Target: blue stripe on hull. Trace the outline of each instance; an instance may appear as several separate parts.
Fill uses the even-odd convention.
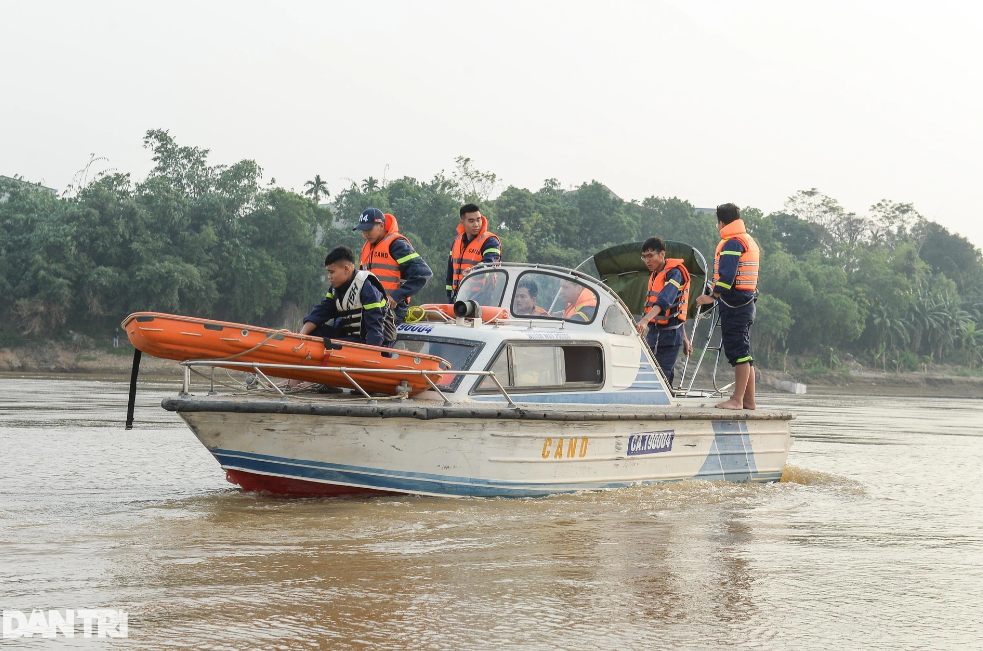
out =
[[[300,460],[230,450],[218,449],[211,452],[222,466],[246,471],[313,481],[370,488],[379,490],[436,495],[488,497],[539,497],[553,494],[619,488],[636,485],[646,485],[678,480],[658,480],[627,482],[546,484],[499,481],[422,473],[402,472],[312,461]],[[757,482],[778,481],[780,473],[757,473],[742,480],[726,477],[730,481],[752,481]],[[724,478],[712,472],[705,475],[703,469],[691,479],[718,480]],[[717,454],[728,459],[733,453],[724,451]],[[739,455],[745,457],[743,449]]]
[[[714,421],[712,424],[715,438],[710,451],[697,476],[715,481],[720,480],[738,482],[757,481],[758,475],[746,422],[742,421]]]

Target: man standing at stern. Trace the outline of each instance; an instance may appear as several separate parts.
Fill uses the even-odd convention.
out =
[[[479,206],[473,204],[466,204],[460,208],[460,221],[448,260],[446,276],[446,286],[448,302],[453,303],[456,299],[462,277],[470,268],[479,263],[491,264],[501,261],[502,252],[499,238],[488,230],[487,218],[481,214]]]
[[[715,406],[718,408],[738,410],[743,409],[755,410],[755,379],[753,369],[753,359],[750,349],[750,329],[755,317],[756,286],[758,278],[760,254],[758,245],[746,231],[745,224],[740,218],[740,208],[731,202],[716,207],[717,225],[721,235],[714,257],[714,276],[713,295],[703,295],[697,298],[698,305],[712,305],[716,299],[719,303],[722,343],[727,360],[735,369],[734,393],[730,399]]]
[[[643,243],[641,257],[650,273],[644,315],[637,324],[638,334],[643,334],[671,388],[674,378],[674,368],[681,346],[687,356],[691,354],[692,347],[685,333],[690,287],[690,275],[682,259],[666,259],[666,243],[660,237],[650,237]]]
[[[395,217],[376,208],[368,208],[362,212],[358,223],[353,230],[360,230],[365,241],[360,255],[360,268],[371,272],[378,278],[388,295],[388,306],[394,315],[395,325],[404,323],[411,297],[423,289],[434,274],[425,261],[414,249],[407,238],[399,233],[397,221]]]
[[[300,334],[316,336],[381,346],[384,341],[384,319],[387,306],[387,297],[380,281],[371,272],[364,270],[355,272],[355,254],[348,247],[340,246],[330,251],[325,259],[325,266],[331,286],[325,297],[304,320]]]

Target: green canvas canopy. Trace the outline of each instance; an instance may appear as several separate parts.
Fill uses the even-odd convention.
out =
[[[593,257],[596,268],[602,280],[617,293],[635,315],[642,315],[646,301],[648,282],[650,273],[641,259],[642,241],[618,245],[597,253]],[[691,277],[691,286],[689,298],[688,315],[690,319],[695,318],[697,311],[695,300],[702,293],[706,284],[707,272],[705,259],[698,250],[687,244],[674,241],[666,241],[666,258],[681,258]]]

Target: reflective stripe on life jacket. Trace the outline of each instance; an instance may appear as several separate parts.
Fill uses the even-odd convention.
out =
[[[464,241],[465,232],[463,223],[459,224],[457,229],[458,234],[452,246],[450,254],[452,262],[452,285],[447,289],[456,293],[459,289],[463,275],[472,267],[482,261],[483,256],[481,248],[489,237],[497,237],[487,229],[487,219],[483,214],[481,228],[477,236],[465,246]],[[501,256],[501,251],[495,251]]]
[[[589,307],[597,308],[597,301],[593,291],[585,287],[578,297],[575,303],[568,303],[563,314],[564,319],[582,318],[584,322],[590,322],[592,318],[583,312],[583,309]]]
[[[722,228],[720,232],[722,238],[716,248],[714,259],[714,287],[747,291],[755,291],[758,278],[760,255],[759,247],[753,238],[747,233],[743,220],[738,219]],[[745,250],[740,256],[736,275],[733,287],[720,283],[719,270],[719,262],[723,247],[727,241],[733,239],[741,243]],[[738,253],[727,251],[722,253],[736,255]]]
[[[379,242],[374,245],[366,241],[363,246],[360,257],[360,268],[370,271],[377,277],[387,292],[392,292],[399,288],[402,279],[399,265],[420,256],[415,252],[401,259],[395,259],[392,255],[390,249],[392,243],[398,239],[409,240],[398,232],[398,223],[393,215],[386,213],[385,218],[386,234]]]
[[[359,270],[352,280],[348,289],[343,295],[335,296],[333,288],[328,291],[326,298],[334,298],[340,321],[338,328],[338,338],[350,338],[365,339],[366,335],[362,318],[363,310],[385,307],[387,293],[379,280],[372,272],[365,270]],[[367,281],[377,288],[382,295],[382,301],[366,305],[361,303],[361,289]]]
[[[654,321],[657,326],[674,326],[686,321],[690,288],[690,275],[682,259],[667,259],[663,268],[660,272],[651,274],[648,287],[648,294],[644,310],[645,314],[655,307],[657,298],[664,288],[666,283],[666,275],[673,269],[678,269],[684,278],[681,286],[677,286],[678,292],[676,300],[665,312],[660,314]],[[675,285],[675,281],[667,281]]]

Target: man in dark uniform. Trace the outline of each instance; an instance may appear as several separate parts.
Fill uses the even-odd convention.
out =
[[[665,241],[658,237],[650,237],[642,245],[641,257],[650,273],[648,296],[645,307],[646,312],[637,325],[638,333],[646,335],[646,341],[671,388],[674,378],[674,367],[681,348],[688,357],[693,349],[685,333],[685,326],[690,286],[690,276],[681,259],[667,260]]]
[[[325,266],[331,286],[324,299],[304,319],[301,334],[382,346],[384,341],[384,319],[387,306],[387,295],[380,282],[371,272],[364,270],[356,272],[355,256],[351,249],[339,245],[325,257]]]
[[[412,297],[424,288],[433,275],[431,269],[405,236],[399,233],[398,223],[395,217],[376,208],[368,208],[362,212],[358,223],[353,230],[360,230],[365,241],[360,258],[360,268],[368,270],[379,278],[388,295],[388,304],[396,325],[403,323]]]
[[[449,303],[455,303],[463,276],[470,268],[479,263],[492,264],[502,260],[502,246],[498,237],[488,230],[488,222],[486,217],[482,215],[478,206],[474,204],[466,204],[460,208],[460,221],[448,260],[446,274],[446,290]]]
[[[717,206],[717,225],[721,235],[714,258],[714,282],[712,295],[703,295],[697,298],[698,305],[710,305],[717,301],[720,315],[723,348],[728,361],[735,369],[734,393],[730,399],[716,405],[717,408],[738,410],[743,409],[755,410],[755,381],[750,343],[750,328],[754,320],[760,253],[757,243],[747,232],[738,206],[730,203]]]

